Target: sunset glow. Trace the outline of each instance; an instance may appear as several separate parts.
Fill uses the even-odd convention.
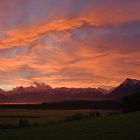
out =
[[[102,1],[100,0],[1,0],[0,9],[0,87],[7,90],[17,86],[29,86],[35,81],[40,82],[44,82],[54,87],[93,87],[112,88],[128,77],[136,79],[140,79],[140,0],[115,0],[117,1],[107,0]]]

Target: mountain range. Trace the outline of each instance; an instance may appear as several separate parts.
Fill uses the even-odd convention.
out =
[[[95,101],[110,100],[114,100],[123,98],[125,96],[129,96],[133,94],[140,94],[140,80],[133,79],[127,78],[124,82],[119,85],[111,90],[108,90],[100,88],[68,88],[64,87],[56,88],[52,88],[51,86],[44,84],[46,83],[41,83],[41,84],[36,82],[34,83],[35,85],[33,86],[25,87],[19,86],[21,87],[17,87],[9,91],[5,91],[1,89],[0,90],[0,103],[35,103],[50,102],[54,102],[78,100],[88,100]]]

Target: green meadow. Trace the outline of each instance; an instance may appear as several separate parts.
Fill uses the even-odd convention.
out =
[[[110,111],[102,111],[102,117],[94,118],[87,118],[79,120],[66,121],[64,118],[67,116],[71,116],[75,113],[81,113],[88,114],[90,110],[20,110],[10,110],[12,111],[7,110],[3,110],[3,114],[2,111],[1,109],[0,119],[0,123],[11,123],[15,124],[17,123],[19,118],[25,118],[29,120],[29,122],[33,124],[33,123],[37,122],[40,124],[36,126],[32,125],[26,128],[18,128],[6,129],[0,129],[0,140],[140,140],[140,112],[129,113],[127,114],[109,115]],[[53,116],[54,118],[51,117]]]

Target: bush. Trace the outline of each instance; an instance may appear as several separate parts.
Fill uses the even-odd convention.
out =
[[[89,118],[96,118],[101,116],[101,113],[97,111],[93,111],[95,110],[89,112]]]
[[[0,124],[0,129],[11,129],[16,128],[13,124]]]
[[[38,123],[34,123],[34,126],[38,126],[39,124]]]
[[[18,125],[18,127],[25,128],[25,127],[29,127],[30,125],[29,126],[29,121],[25,119],[20,119]]]
[[[81,113],[75,113],[74,115],[70,116],[69,115],[66,119],[67,121],[80,120],[84,118],[84,115]]]
[[[96,111],[95,113],[95,117],[100,117],[101,115],[101,113]]]

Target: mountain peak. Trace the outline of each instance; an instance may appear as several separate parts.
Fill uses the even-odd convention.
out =
[[[129,85],[130,86],[134,86],[139,83],[140,83],[140,80],[133,79],[129,78],[128,78],[121,84],[124,86]]]

